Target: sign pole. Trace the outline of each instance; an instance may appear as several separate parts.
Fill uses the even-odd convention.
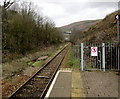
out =
[[[84,54],[83,47],[83,43],[81,43],[81,71],[83,71],[84,67],[84,62],[83,64],[84,60],[83,59],[84,55],[82,54]]]

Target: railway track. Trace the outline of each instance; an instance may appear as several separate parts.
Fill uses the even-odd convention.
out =
[[[68,45],[67,45],[59,52],[47,63],[33,76],[27,81],[17,90],[15,90],[17,91],[13,93],[8,99],[35,99],[33,98],[38,99],[42,99],[44,98],[51,83],[54,77],[62,62],[64,58],[67,51]]]

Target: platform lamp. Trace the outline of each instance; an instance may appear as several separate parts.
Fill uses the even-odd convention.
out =
[[[120,41],[120,14],[116,14],[118,15],[115,15],[115,18],[117,22],[117,39],[119,43]]]
[[[118,46],[118,72],[120,75],[120,47],[119,49],[120,44],[119,46],[120,40],[120,14],[117,14],[116,16],[115,14],[115,18],[117,22],[117,34]]]

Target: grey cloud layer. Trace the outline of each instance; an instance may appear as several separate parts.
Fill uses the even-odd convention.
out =
[[[57,26],[61,26],[72,23],[72,22],[84,20],[90,20],[103,18],[108,14],[118,9],[118,6],[117,1],[119,0],[103,0],[105,1],[99,0],[23,0],[26,1],[31,1],[35,3],[38,7],[39,8],[39,12],[41,12],[45,15],[46,15],[54,20]]]

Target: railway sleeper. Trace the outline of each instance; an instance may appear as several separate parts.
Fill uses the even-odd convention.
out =
[[[32,88],[32,90],[30,89],[26,89],[22,90],[18,93],[16,93],[18,94],[14,96],[19,97],[22,95],[23,96],[30,96],[30,97],[34,95],[32,94],[39,93],[39,94],[43,91],[44,87],[41,91],[41,88]]]
[[[41,78],[50,79],[50,77],[46,76],[38,76],[36,77]]]

